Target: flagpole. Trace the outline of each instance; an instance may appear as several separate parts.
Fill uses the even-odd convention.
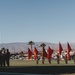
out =
[[[0,33],[0,46],[1,44],[1,31]]]

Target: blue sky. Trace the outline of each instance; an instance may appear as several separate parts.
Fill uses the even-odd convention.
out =
[[[70,42],[75,42],[75,31],[74,33],[75,29],[75,0],[0,0],[0,43],[4,43],[19,42],[27,42],[31,40],[35,42],[41,42],[39,41],[45,42],[58,43],[60,41],[62,43],[66,43],[67,41]]]

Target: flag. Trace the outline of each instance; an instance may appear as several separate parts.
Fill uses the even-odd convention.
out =
[[[59,41],[59,49],[58,50],[59,52],[58,53],[60,57],[61,53],[63,50],[61,43]]]
[[[32,52],[28,47],[28,59],[30,59],[33,53]]]
[[[70,59],[70,51],[72,50],[69,43],[67,43],[67,59]]]
[[[67,43],[67,51],[70,52],[72,50],[69,43]]]
[[[35,46],[34,49],[34,59],[36,59],[39,52],[38,51]]]
[[[47,54],[47,58],[50,59],[53,52],[53,50],[49,47],[48,46]]]
[[[47,54],[44,48],[43,46],[43,48],[42,56],[43,58],[48,56],[47,55]]]

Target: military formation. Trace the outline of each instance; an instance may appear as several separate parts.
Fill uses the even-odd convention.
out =
[[[66,52],[64,52],[64,55],[62,54],[63,49],[61,43],[59,42],[59,45],[58,45],[58,52],[57,52],[57,55],[55,56],[56,57],[57,64],[60,64],[61,56],[64,56],[62,57],[65,63],[65,64],[68,64],[68,60],[70,60],[71,58],[70,52],[73,49],[70,47],[70,44],[67,42],[67,49],[66,49]],[[45,46],[42,47],[42,54],[41,57],[42,57],[42,64],[44,64],[45,59],[48,59],[48,61],[51,65],[52,55],[54,50],[49,47],[48,47],[47,51],[45,50]],[[37,57],[37,59],[36,59],[37,61],[36,62],[38,64],[37,62],[39,62],[39,60],[37,56],[39,55],[36,53],[37,50],[35,51],[35,48],[33,54],[35,54],[35,57]],[[75,64],[75,52],[73,52],[72,58]],[[65,53],[67,53],[65,54]],[[39,53],[39,52],[38,52]],[[54,59],[54,58],[53,59]]]
[[[72,59],[68,59],[67,56],[67,54],[65,54],[65,56],[63,58],[64,63],[67,64],[68,64],[68,61]],[[56,58],[57,64],[60,64],[61,59],[58,53],[57,53],[56,57],[58,58]],[[38,55],[36,59],[36,64],[39,64],[40,57]],[[74,60],[74,65],[75,63],[75,51],[72,57],[73,62]],[[42,56],[42,64],[44,64],[44,63],[46,59],[47,58],[43,58]],[[51,58],[49,59],[48,60],[49,64],[51,64],[51,60],[54,60]]]

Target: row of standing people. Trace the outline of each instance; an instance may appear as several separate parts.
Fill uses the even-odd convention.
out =
[[[64,60],[66,64],[68,64],[67,53],[64,57]],[[60,64],[60,57],[57,53],[56,57],[57,55],[57,64]],[[38,65],[38,63],[40,59],[41,58],[37,56],[36,62]],[[75,63],[75,53],[74,51],[73,57],[74,65]],[[46,58],[42,57],[42,64],[44,64],[45,59]],[[48,59],[48,61],[51,65],[51,59]]]
[[[69,60],[67,57],[67,53],[64,57],[64,60],[66,64],[68,64],[68,60]],[[57,62],[59,65],[60,61],[60,57],[61,56],[57,55]],[[75,51],[72,58],[74,62],[75,65]]]
[[[0,64],[1,68],[3,65],[5,68],[6,65],[9,66],[10,54],[9,49],[4,49],[0,50]]]

